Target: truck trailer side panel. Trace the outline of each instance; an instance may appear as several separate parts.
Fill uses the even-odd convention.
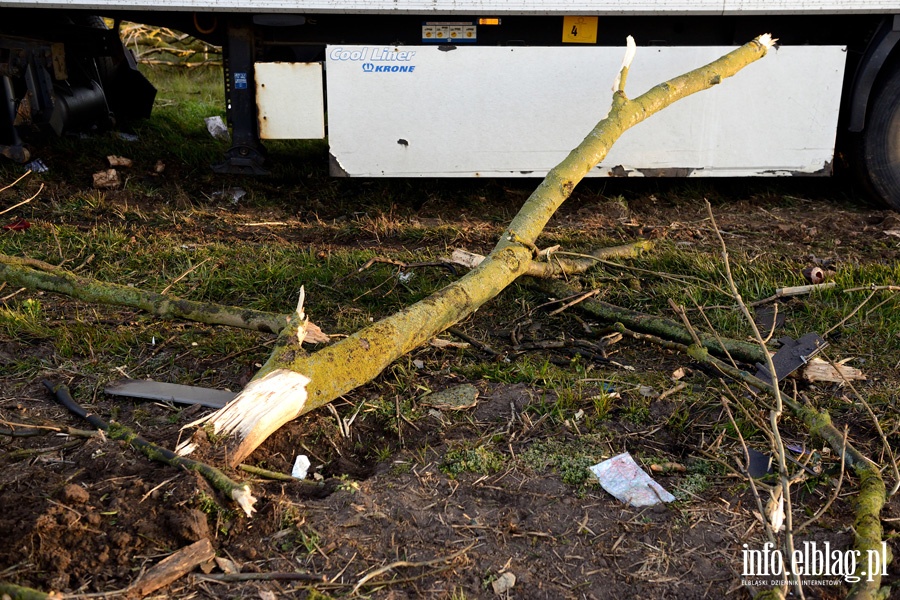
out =
[[[692,15],[879,14],[897,12],[897,4],[881,0],[807,0],[774,2],[770,0],[642,0],[635,2],[615,0],[520,0],[513,2],[502,0],[343,0],[257,0],[250,2],[239,0],[99,0],[76,1],[54,0],[2,0],[0,7],[35,8],[47,8],[94,11],[101,13],[111,10],[170,11],[182,11],[216,13],[303,13],[338,14],[433,14],[554,15]]]
[[[621,48],[414,46],[332,46],[326,50],[328,129],[334,175],[366,177],[385,176],[410,177],[542,176],[569,153],[607,112],[611,99],[611,83],[621,64]],[[746,176],[750,175],[831,174],[846,52],[842,46],[785,46],[707,92],[685,99],[625,133],[592,175]],[[627,92],[633,98],[660,82],[703,65],[732,50],[726,47],[641,47],[629,73]]]

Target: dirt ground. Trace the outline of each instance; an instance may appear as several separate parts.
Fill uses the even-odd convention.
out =
[[[250,482],[259,499],[257,514],[248,519],[197,475],[152,462],[119,442],[57,434],[0,438],[0,581],[71,594],[114,595],[167,555],[200,538],[210,538],[219,557],[233,561],[242,573],[309,572],[324,582],[256,580],[226,583],[205,578],[201,570],[181,578],[153,596],[180,598],[366,597],[398,600],[408,598],[750,598],[741,570],[743,547],[760,548],[764,540],[751,493],[735,474],[718,468],[707,477],[712,484],[671,504],[639,509],[624,505],[593,482],[567,483],[565,469],[538,465],[533,454],[588,444],[597,462],[626,450],[641,457],[645,469],[659,456],[690,468],[716,449],[716,437],[726,418],[715,404],[687,404],[678,393],[649,403],[649,414],[637,421],[627,409],[638,393],[624,390],[593,434],[581,432],[577,419],[551,419],[541,407],[555,401],[555,391],[538,383],[466,377],[459,364],[497,360],[473,347],[462,353],[427,347],[412,354],[402,367],[416,371],[414,381],[436,391],[469,382],[479,389],[476,406],[457,412],[424,407],[421,390],[402,386],[390,373],[334,403],[345,421],[359,413],[344,436],[332,411],[322,409],[288,424],[252,455],[249,463],[288,473],[297,454],[309,455],[316,478],[310,482],[267,481],[236,471],[230,475]],[[591,184],[555,217],[551,228],[606,228],[624,241],[654,236],[683,246],[712,243],[701,198],[709,192],[723,194],[716,207],[720,228],[733,234],[728,240],[738,252],[782,253],[801,262],[807,256],[834,257],[843,262],[897,262],[900,243],[884,231],[900,229],[898,216],[848,199],[826,182],[795,182],[771,192],[765,183],[743,190],[746,183],[705,184],[696,196],[666,191],[676,184],[646,184],[623,205],[613,199],[627,184]],[[91,411],[134,428],[143,438],[173,448],[184,425],[207,411],[106,396],[101,389],[116,373],[101,375],[89,367],[100,361],[130,369],[158,354],[180,372],[208,372],[214,361],[176,348],[138,348],[126,357],[95,356],[87,350],[74,359],[59,358],[51,342],[0,333],[0,417],[5,430],[28,426],[88,427],[54,402],[40,379],[68,382],[78,400]],[[404,243],[384,234],[333,240],[310,225],[340,218],[328,208],[278,207],[231,209],[215,215],[217,239],[235,241],[270,236],[325,252],[353,244],[389,254]],[[688,366],[687,387],[703,391],[712,379],[685,358],[632,340],[618,344],[615,361],[645,373],[669,373]],[[476,210],[460,211],[426,202],[395,207],[404,218],[425,223],[465,223],[468,250],[488,249],[496,223],[483,224]],[[63,326],[67,318],[97,319],[97,326],[137,326],[148,317],[123,309],[99,308],[43,293],[41,303]],[[845,549],[852,543],[852,484],[801,538]],[[516,362],[501,304],[517,302],[506,294],[465,324],[465,330]],[[237,366],[202,384],[238,390],[267,351],[262,333],[252,348],[224,359]],[[452,452],[484,446],[501,458],[498,468],[478,464],[452,471]],[[535,314],[535,339],[551,339],[578,324]],[[806,598],[843,598],[850,586],[839,577],[830,585],[808,587]],[[895,496],[883,513],[893,555],[900,553],[891,529],[900,518],[900,503]],[[665,489],[686,489],[684,472],[653,473]],[[35,357],[38,372],[3,372],[23,356]],[[239,227],[248,222],[306,223],[293,234],[283,227]],[[512,207],[528,189],[516,181],[506,190]],[[564,363],[571,355],[547,349],[539,354]],[[831,488],[822,485],[810,492],[819,506]],[[875,439],[856,439],[866,451],[879,452]],[[894,561],[882,583],[890,586],[899,571]],[[416,419],[400,416],[400,401],[412,406]],[[598,382],[576,404],[604,391]],[[675,413],[686,415],[690,425],[675,428]],[[597,363],[594,377],[617,368]],[[222,574],[223,565],[212,565],[211,575]],[[30,291],[7,301],[20,303]],[[799,501],[798,520],[807,514]],[[143,211],[164,210],[149,203]]]

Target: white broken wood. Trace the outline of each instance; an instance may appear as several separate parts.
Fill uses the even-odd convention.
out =
[[[129,168],[133,166],[133,162],[132,159],[126,157],[115,155],[110,155],[106,157],[110,167]]]
[[[307,398],[306,386],[310,383],[310,379],[301,373],[282,368],[274,370],[262,377],[252,381],[225,407],[183,427],[188,428],[200,425],[211,427],[214,436],[234,437],[242,441],[237,448],[238,453],[246,446],[256,448],[283,424],[299,416],[306,404]],[[288,320],[299,320],[297,335],[298,348],[304,342],[309,322],[304,310],[305,289],[301,287],[296,311]],[[192,438],[180,443],[176,448],[176,453],[183,456],[191,453],[198,447]],[[240,503],[242,499],[234,498]]]
[[[827,382],[843,384],[847,381],[862,380],[866,380],[866,376],[860,370],[845,364],[849,359],[845,359],[837,363],[833,366],[828,362],[820,358],[814,357],[807,363],[802,372],[803,378],[811,382]]]
[[[111,168],[111,169],[100,171],[93,174],[93,187],[97,189],[108,189],[117,188],[122,184],[118,173],[115,169]]]

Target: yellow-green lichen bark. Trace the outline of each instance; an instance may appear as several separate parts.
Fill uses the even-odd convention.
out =
[[[472,313],[528,270],[533,257],[531,248],[551,217],[572,192],[576,184],[601,161],[624,131],[676,101],[717,84],[765,55],[769,46],[758,38],[711,63],[653,88],[634,100],[629,100],[621,90],[614,93],[612,108],[609,113],[565,159],[549,173],[527,200],[508,227],[510,235],[504,235],[489,256],[467,275],[425,299],[311,355],[304,355],[294,343],[280,346],[255,377],[261,377],[278,369],[289,369],[312,379],[307,388],[308,400],[299,410],[299,415],[323,405],[371,380],[394,361]],[[239,462],[254,449],[242,444],[241,452],[232,456],[232,464]]]
[[[285,327],[285,316],[256,310],[192,301],[148,291],[120,284],[102,282],[75,274],[69,271],[36,260],[9,256],[0,254],[0,280],[14,286],[60,293],[83,301],[134,308],[168,319],[181,319],[210,324],[216,324],[274,333],[280,332]]]

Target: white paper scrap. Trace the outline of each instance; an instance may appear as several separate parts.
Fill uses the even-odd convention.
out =
[[[306,478],[311,463],[309,459],[306,455],[298,455],[293,466],[291,474],[294,478],[302,480]]]
[[[673,502],[675,498],[647,474],[633,459],[630,454],[626,452],[590,467],[591,471],[598,479],[605,490],[619,500],[632,506],[637,507],[651,506],[663,502]]]

